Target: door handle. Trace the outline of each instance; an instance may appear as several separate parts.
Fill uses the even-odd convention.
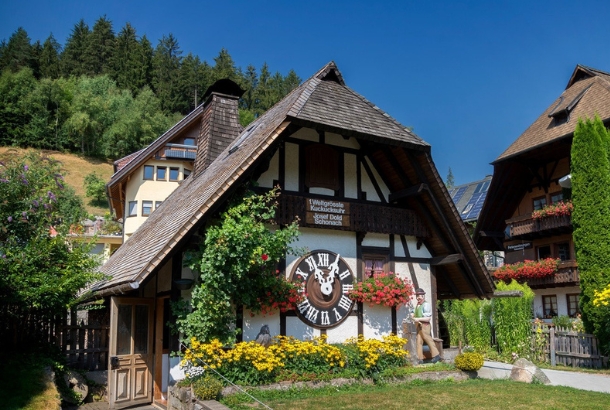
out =
[[[111,369],[116,369],[120,367],[119,364],[119,358],[115,356],[113,357],[111,357],[110,361]]]

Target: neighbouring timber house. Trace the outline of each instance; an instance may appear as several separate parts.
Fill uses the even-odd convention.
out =
[[[242,340],[253,340],[263,324],[268,324],[272,335],[288,335],[303,339],[324,334],[332,344],[361,334],[370,339],[398,331],[407,310],[350,302],[342,290],[341,281],[358,282],[372,272],[391,271],[425,289],[433,306],[438,299],[491,298],[495,287],[435,167],[428,144],[347,86],[336,65],[332,61],[243,130],[238,121],[239,86],[228,80],[219,80],[206,94],[205,102],[150,146],[126,159],[109,185],[109,194],[118,217],[125,216],[127,240],[101,269],[110,278],[91,287],[93,297],[105,297],[110,314],[109,397],[111,409],[151,402],[164,402],[169,384],[179,376],[178,358],[170,357],[170,352],[179,350],[178,337],[170,335],[167,325],[171,318],[168,302],[191,295],[187,288],[194,274],[183,266],[183,254],[205,236],[206,224],[223,209],[230,195],[253,180],[261,191],[281,186],[277,219],[280,226],[299,217],[301,234],[296,245],[311,250],[303,257],[287,256],[279,271],[288,277],[314,263],[328,276],[331,264],[338,263],[339,271],[330,294],[333,307],[325,311],[310,297],[294,311],[267,316],[238,311],[236,326],[242,329]],[[189,178],[179,177],[176,188],[163,199],[163,205],[147,213],[138,229],[129,228],[130,202],[138,201],[134,218],[142,218],[140,201],[154,201],[151,190],[141,194],[148,182],[168,184],[158,167],[169,169],[168,149],[190,149],[191,145],[185,138],[195,138],[196,152],[194,162],[181,160],[177,168],[191,170]],[[308,296],[318,281],[307,281]],[[433,319],[438,336],[438,317]]]
[[[610,120],[610,74],[599,70],[577,65],[564,91],[523,134],[512,143],[492,164],[494,168],[493,177],[474,237],[475,242],[480,250],[505,251],[505,263],[511,264],[528,260],[534,261],[549,258],[560,259],[559,267],[555,273],[547,276],[527,279],[527,283],[535,291],[534,312],[536,317],[549,319],[557,315],[576,316],[579,312],[579,275],[572,236],[572,226],[568,208],[570,192],[570,156],[573,134],[579,118],[599,116],[608,127]],[[564,207],[563,211],[553,211],[553,205],[557,208]],[[543,210],[548,216],[541,216]]]

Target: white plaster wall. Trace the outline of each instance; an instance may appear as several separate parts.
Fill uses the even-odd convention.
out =
[[[299,171],[299,148],[297,144],[285,143],[285,161],[286,165],[285,174],[285,189],[291,191],[298,191],[299,187],[299,177],[298,179]]]
[[[363,326],[363,334],[365,338],[381,339],[382,336],[389,335],[392,331],[391,312],[391,308],[386,306],[380,306],[376,305],[370,306],[367,302],[363,306],[363,315],[364,319]]]
[[[326,188],[316,187],[312,187],[308,189],[310,193],[315,194],[330,196],[334,196],[335,193],[334,190],[333,190]]]
[[[339,326],[327,330],[327,343],[341,343],[350,338],[354,338],[358,336],[358,320],[357,316],[348,316]]]
[[[294,247],[305,248],[306,252],[321,249],[325,249],[339,254],[345,260],[355,277],[357,271],[356,236],[354,232],[351,232],[303,227],[299,229],[300,234],[297,241],[292,244]],[[286,260],[287,265],[286,274],[288,277],[296,261],[299,257],[294,255],[287,255]]]
[[[355,149],[359,149],[361,147],[358,143],[355,138],[350,137],[347,139],[343,138],[341,135],[329,132],[325,132],[325,140],[326,144]]]
[[[286,317],[286,336],[291,336],[297,339],[302,340],[310,340],[314,337],[320,336],[320,331],[317,329],[308,326],[303,323],[299,318],[295,316],[296,317]]]
[[[311,141],[315,142],[319,142],[319,136],[316,130],[309,128],[301,128],[296,132],[291,135],[291,137],[303,140]]]
[[[367,233],[362,243],[362,246],[380,247],[389,248],[390,244],[389,234]]]
[[[350,154],[344,154],[344,192],[346,198],[352,198],[357,199],[358,190],[357,181],[357,159],[356,155]]]
[[[243,319],[243,332],[242,337],[243,341],[248,341],[255,340],[263,325],[268,325],[272,337],[280,334],[280,316],[279,309],[272,314],[262,315],[256,315],[252,316],[250,310],[244,308]]]
[[[580,294],[580,288],[576,286],[574,287],[565,287],[542,289],[535,289],[534,306],[534,317],[542,317],[543,312],[543,308],[542,295],[556,295],[557,299],[557,303],[558,315],[568,315],[567,294]]]
[[[377,202],[381,202],[381,200],[377,193],[368,173],[366,171],[365,167],[361,164],[361,175],[362,191],[367,192],[367,200]],[[390,191],[381,178],[377,171],[372,164],[368,158],[365,158],[378,185],[386,201],[387,201],[390,193]]]
[[[167,397],[168,386],[169,378],[169,355],[167,354],[162,354],[162,384],[161,388],[162,394],[166,399]]]
[[[276,151],[273,156],[271,160],[269,165],[269,169],[260,176],[258,180],[259,187],[269,188],[273,188],[273,181],[279,179],[279,151]]]
[[[417,242],[416,238],[412,237],[407,237],[407,246],[409,250],[410,256],[413,257],[430,258],[431,256],[430,252],[427,250],[426,246],[422,243],[419,249],[417,249]]]

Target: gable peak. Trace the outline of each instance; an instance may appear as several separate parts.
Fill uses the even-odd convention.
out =
[[[342,75],[334,61],[332,61],[327,64],[314,75],[314,77],[323,81],[333,81],[341,85],[346,86]]]

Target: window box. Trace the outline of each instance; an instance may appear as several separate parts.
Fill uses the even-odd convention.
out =
[[[571,201],[559,201],[559,202],[546,206],[538,210],[532,211],[532,219],[537,220],[549,217],[553,217],[570,216],[573,209],[573,205]]]
[[[507,264],[497,269],[493,274],[496,279],[506,281],[513,279],[518,281],[523,280],[548,277],[557,273],[560,261],[559,259],[549,258],[537,261],[527,260],[526,261],[512,264]]]

